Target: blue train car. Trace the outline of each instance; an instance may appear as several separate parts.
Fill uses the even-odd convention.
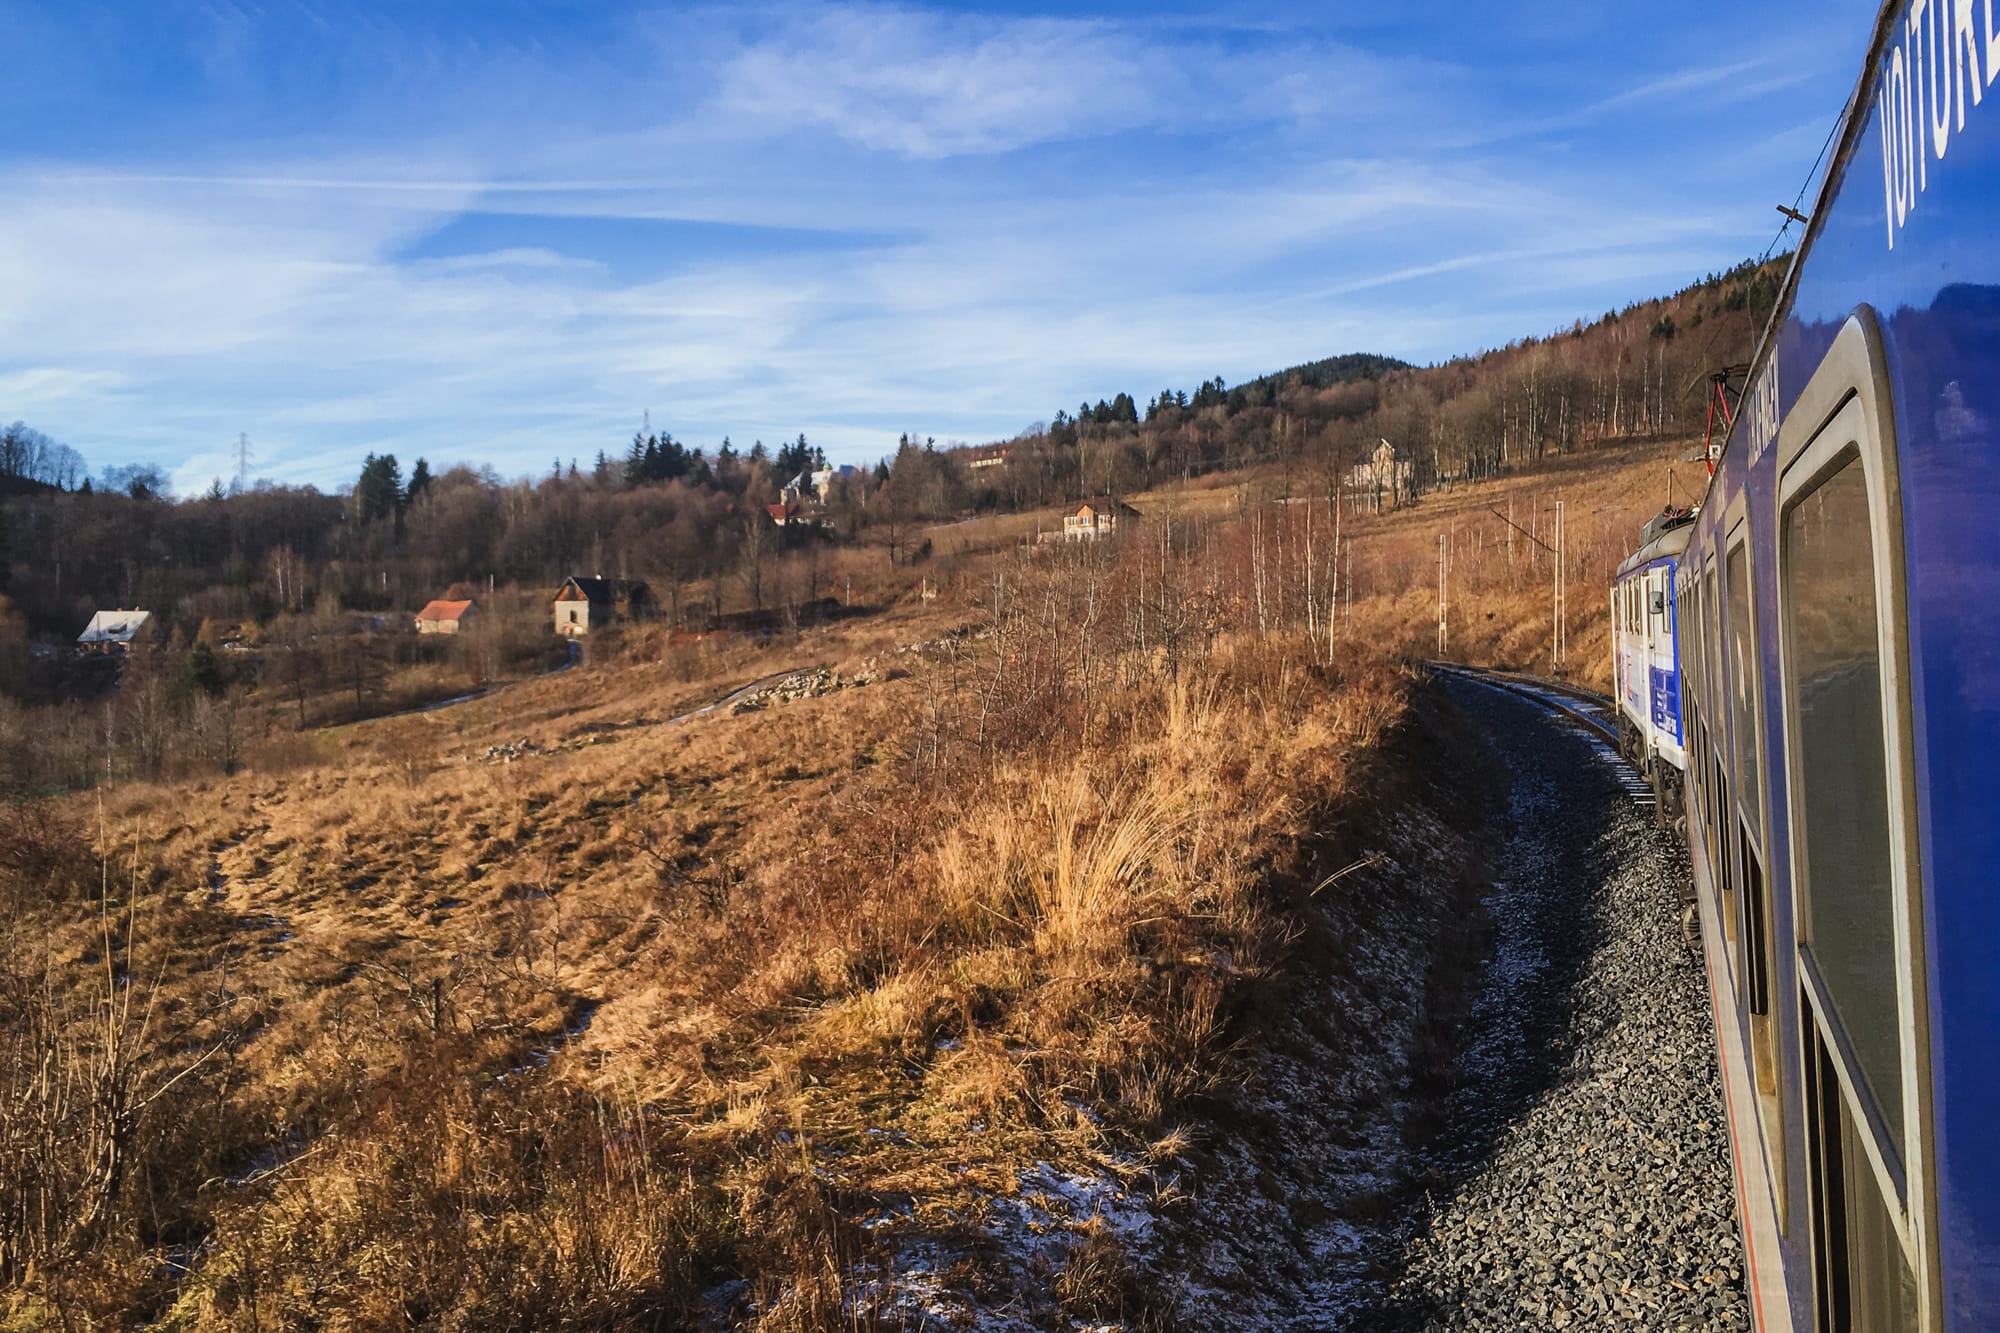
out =
[[[2000,18],[1990,0],[1898,0],[1882,10],[1820,194],[1748,379],[1745,398],[1674,577],[1681,646],[1689,831],[1724,1073],[1756,1321],[1761,1330],[2000,1330],[2000,827],[1990,774],[2000,739],[2000,230]]]
[[[1674,592],[1680,563],[1688,544],[1694,515],[1688,511],[1670,511],[1647,525],[1641,548],[1619,566],[1611,591],[1613,666],[1621,749],[1651,782],[1663,820],[1680,811],[1685,763],[1681,694],[1679,618]]]

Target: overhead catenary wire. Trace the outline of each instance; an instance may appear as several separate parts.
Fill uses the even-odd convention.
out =
[[[1834,119],[1791,206],[1777,205],[1778,210],[1785,215],[1785,220],[1759,260],[1759,265],[1767,262],[1795,221],[1806,222],[1807,216],[1801,212],[1801,207],[1826,158],[1830,146],[1846,121],[1854,104],[1851,92],[1840,114]]]

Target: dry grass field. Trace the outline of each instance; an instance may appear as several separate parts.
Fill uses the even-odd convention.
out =
[[[1274,883],[1302,867],[1304,839],[1343,791],[1343,772],[1399,716],[1402,677],[1370,654],[1243,626],[1244,593],[1169,539],[991,561],[984,586],[768,645],[572,669],[453,707],[326,731],[278,768],[50,803],[7,829],[7,924],[0,934],[0,1078],[10,1105],[0,1144],[7,1322],[81,1327],[157,1319],[172,1327],[659,1325],[712,1317],[769,1328],[843,1327],[892,1301],[858,1277],[916,1239],[947,1246],[963,1286],[982,1283],[982,1216],[1042,1163],[1130,1173],[1184,1145],[1191,1101],[1227,1074],[1223,1032],[1246,984],[1281,961],[1288,932]],[[684,716],[746,679],[821,664],[821,693]],[[1062,1292],[1080,1308],[1122,1299],[1116,1259],[1100,1243]]]

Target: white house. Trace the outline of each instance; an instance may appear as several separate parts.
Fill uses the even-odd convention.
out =
[[[1101,536],[1111,535],[1117,529],[1121,515],[1129,521],[1138,517],[1138,511],[1118,500],[1108,497],[1094,497],[1076,503],[1064,511],[1063,532],[1065,540],[1093,540]]]
[[[143,632],[151,619],[151,612],[135,610],[97,611],[77,640],[80,645],[100,649],[129,647]]]
[[[829,502],[835,482],[847,481],[860,477],[861,470],[851,465],[840,465],[802,472],[783,485],[783,496],[788,501],[801,501],[809,494],[821,504]]]
[[[1395,447],[1384,438],[1370,456],[1370,460],[1351,469],[1348,478],[1349,489],[1358,498],[1372,498],[1374,507],[1379,509],[1385,499],[1393,509],[1415,499],[1415,465],[1412,460],[1399,456]]]

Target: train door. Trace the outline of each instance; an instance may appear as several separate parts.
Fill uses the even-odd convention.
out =
[[[1724,812],[1724,836],[1730,849],[1731,878],[1741,919],[1737,964],[1740,1005],[1747,1018],[1752,1083],[1757,1095],[1759,1122],[1771,1167],[1779,1231],[1789,1230],[1788,1168],[1778,1078],[1777,1039],[1773,989],[1775,965],[1774,922],[1766,868],[1766,789],[1763,747],[1763,691],[1752,543],[1745,496],[1741,491],[1725,517],[1724,570],[1727,675],[1725,685],[1729,698],[1734,807]]]
[[[1781,429],[1778,442],[1780,651],[1800,993],[1800,1070],[1805,1091],[1816,1320],[1821,1331],[1934,1330],[1941,1324],[1935,1232],[1927,1025],[1899,493],[1886,374],[1872,313],[1864,307],[1845,326]]]
[[[1678,767],[1685,764],[1680,709],[1681,682],[1677,654],[1675,608],[1672,598],[1674,563],[1659,566],[1647,576],[1645,603],[1648,648],[1645,668],[1648,684],[1648,724],[1655,754]]]

